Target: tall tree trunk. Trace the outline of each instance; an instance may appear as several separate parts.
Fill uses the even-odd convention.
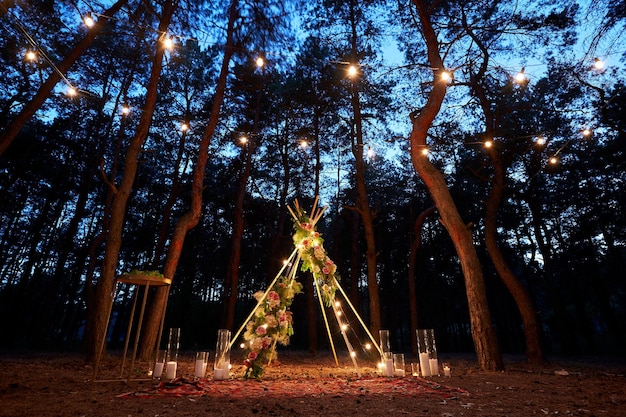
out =
[[[473,341],[479,364],[483,370],[493,371],[504,369],[504,364],[502,359],[488,306],[483,274],[473,242],[471,231],[462,220],[442,174],[429,160],[423,152],[426,148],[426,140],[428,130],[439,111],[446,93],[447,82],[441,79],[441,72],[445,69],[439,51],[438,40],[430,21],[430,16],[424,1],[412,0],[417,9],[428,51],[429,62],[433,71],[434,79],[431,92],[423,109],[412,121],[412,130],[410,136],[412,164],[431,194],[440,215],[442,223],[450,235],[460,261],[465,281]]]
[[[106,25],[104,21],[109,18],[101,18],[103,22],[99,21],[92,27],[89,30],[87,34],[68,54],[57,66],[58,71],[52,71],[46,80],[40,87],[37,92],[29,102],[24,106],[20,112],[7,127],[0,137],[0,157],[14,140],[23,127],[42,105],[50,94],[55,85],[60,81],[62,77],[70,68],[82,55],[92,43],[96,36],[100,34]],[[112,17],[126,4],[128,0],[119,0],[107,10],[103,12],[102,16]]]
[[[414,224],[410,249],[408,271],[408,283],[409,299],[410,317],[411,347],[413,356],[418,357],[417,335],[416,331],[418,328],[418,312],[415,269],[417,254],[419,248],[421,244],[421,231],[426,218],[436,211],[436,207],[433,206],[420,213]]]
[[[543,354],[540,341],[538,321],[532,301],[526,289],[511,270],[500,249],[497,239],[497,218],[504,191],[506,174],[505,165],[499,150],[496,146],[491,146],[487,151],[493,166],[494,172],[486,205],[485,228],[485,242],[490,257],[499,276],[513,297],[523,322],[527,357],[529,363],[536,365],[543,363]],[[481,64],[476,74],[472,75],[470,85],[478,99],[485,118],[487,140],[491,140],[495,137],[499,119],[492,110],[492,104],[487,97],[484,78],[488,68],[489,58],[489,52],[467,22],[463,8],[462,19],[464,27],[481,50],[482,54]]]
[[[162,68],[165,49],[162,43],[158,41],[146,93],[146,99],[139,124],[126,152],[124,170],[119,186],[109,182],[108,186],[114,190],[109,221],[109,228],[100,278],[96,284],[94,304],[90,306],[94,311],[92,318],[94,322],[90,328],[94,333],[85,337],[88,341],[87,359],[99,361],[101,352],[106,336],[106,329],[113,300],[115,285],[115,276],[122,239],[122,235],[127,204],[135,178],[138,166],[138,156],[148,135],[157,99],[158,83]],[[158,29],[159,33],[166,33],[173,14],[177,6],[178,0],[166,0],[164,4]]]
[[[503,164],[498,150],[493,147],[487,151],[493,163],[494,175],[486,205],[485,228],[485,239],[487,250],[497,272],[514,299],[523,321],[526,349],[526,354],[529,364],[538,365],[543,362],[543,353],[540,340],[537,316],[531,299],[526,289],[511,270],[500,249],[497,240],[497,215],[504,189],[504,178],[505,174]]]
[[[172,279],[175,274],[179,261],[187,232],[198,224],[202,209],[202,192],[204,188],[204,177],[209,154],[208,150],[217,125],[220,119],[220,111],[225,95],[230,61],[234,52],[234,27],[238,14],[238,0],[234,0],[230,3],[225,49],[217,84],[213,98],[209,121],[204,131],[198,150],[198,158],[193,170],[190,209],[180,217],[175,227],[164,264],[163,275]],[[139,357],[148,358],[158,338],[159,327],[165,312],[169,291],[168,287],[157,287],[151,305],[147,311],[146,324],[143,331],[143,339],[139,348]]]
[[[361,106],[358,89],[357,80],[353,80],[351,87],[351,98],[353,109],[356,146],[353,142],[352,151],[355,158],[355,184],[357,196],[356,207],[362,221],[366,243],[366,255],[370,321],[370,332],[377,335],[381,327],[380,291],[377,276],[377,255],[373,222],[373,214],[369,204],[365,179],[365,163],[363,159],[364,145],[363,140]],[[354,9],[356,1],[351,1],[351,53],[355,64],[357,59],[357,36],[356,19]]]

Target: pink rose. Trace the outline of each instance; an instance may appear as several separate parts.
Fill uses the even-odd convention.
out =
[[[247,360],[252,361],[253,361],[258,358],[258,353],[254,351],[251,351],[248,355]]]
[[[256,333],[259,335],[265,335],[267,332],[266,328],[263,326],[258,326],[256,330]]]

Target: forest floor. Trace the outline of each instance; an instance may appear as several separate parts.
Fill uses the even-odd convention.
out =
[[[201,389],[192,394],[173,395],[165,388],[156,389],[160,382],[145,378],[148,364],[137,362],[135,368],[139,379],[127,381],[119,379],[120,356],[108,355],[102,362],[95,380],[94,369],[79,355],[45,354],[0,354],[0,416],[124,416],[390,416],[435,416],[448,417],[471,416],[492,417],[499,416],[560,416],[613,417],[626,416],[626,364],[623,360],[581,359],[553,360],[540,367],[531,367],[520,358],[505,357],[506,370],[502,372],[483,372],[470,356],[453,355],[439,359],[451,363],[452,377],[441,376],[426,378],[385,378],[377,375],[374,368],[362,366],[360,379],[349,362],[337,367],[331,354],[312,356],[305,353],[287,351],[279,353],[280,362],[267,367],[262,381],[242,380],[240,365],[233,366],[230,381],[214,382],[210,377],[202,381]],[[192,353],[179,356],[179,375],[192,382]],[[197,385],[184,385],[198,390]]]

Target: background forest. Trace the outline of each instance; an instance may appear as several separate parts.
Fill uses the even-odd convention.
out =
[[[252,293],[265,289],[293,248],[292,221],[287,209],[296,199],[309,210],[316,195],[327,209],[318,226],[341,277],[341,284],[372,330],[391,329],[394,350],[415,351],[414,328],[435,328],[440,352],[474,352],[472,304],[488,310],[501,352],[528,353],[528,320],[533,320],[544,355],[619,354],[626,352],[626,198],[624,30],[626,3],[605,0],[536,2],[496,1],[251,1],[125,0],[53,1],[1,0],[0,19],[0,349],[85,350],[93,355],[104,320],[112,309],[108,348],[120,348],[133,298],[132,288],[115,285],[114,277],[133,270],[158,271],[173,280],[169,295],[156,292],[152,304],[167,303],[165,327],[182,327],[182,349],[214,346],[218,327],[236,330],[254,304]],[[309,275],[301,274],[305,292],[295,298],[293,348],[315,351],[329,348]],[[472,300],[453,239],[456,235],[444,216],[455,209],[471,234],[488,302]],[[441,203],[421,162],[439,172],[453,203]],[[441,107],[431,114],[431,102],[441,90]],[[425,115],[436,114],[422,130]]]

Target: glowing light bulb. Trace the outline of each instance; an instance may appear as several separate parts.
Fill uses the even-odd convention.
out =
[[[245,343],[242,342],[240,345],[241,350],[242,349],[245,349],[246,345],[245,347]]]
[[[605,62],[602,60],[598,58],[595,58],[594,61],[594,68],[597,70],[602,70],[605,66]]]
[[[452,80],[452,76],[451,72],[445,70],[441,72],[441,79],[446,82],[450,82]]]
[[[364,346],[366,350],[371,350],[371,346],[372,347],[370,343],[366,343]]]
[[[425,147],[421,150],[422,155],[427,156],[429,153],[429,149]]]
[[[76,88],[72,87],[68,87],[66,93],[68,96],[73,97],[77,95],[77,91]]]
[[[375,151],[370,147],[368,147],[367,153],[367,157],[371,159],[372,158],[374,158],[376,154],[375,155]]]
[[[262,57],[258,57],[256,60],[256,66],[260,68],[264,66],[265,64],[264,58]]]
[[[163,40],[163,44],[166,49],[172,49],[174,45],[174,43],[173,36],[166,38]]]
[[[287,263],[289,263],[287,259],[286,259],[284,260],[283,261],[283,265],[285,265],[285,266],[289,264]]]
[[[354,358],[355,356],[356,358],[356,353],[355,351],[351,351],[350,354],[350,356]]]
[[[248,142],[248,138],[245,136],[241,136],[240,139],[239,138],[241,144],[246,144]]]
[[[180,129],[184,132],[188,130],[189,129],[189,125],[185,122],[184,121],[181,125]]]
[[[123,105],[121,111],[122,114],[124,115],[128,115],[130,112],[130,107],[127,105]]]
[[[342,325],[341,326],[341,330],[345,332],[348,328],[349,327],[345,324],[344,324]]]
[[[89,28],[93,27],[95,24],[95,22],[93,18],[92,17],[90,12],[88,12],[83,19],[84,24]]]
[[[300,147],[303,148],[303,149],[308,147],[308,141],[303,139],[303,140],[300,141]]]
[[[515,79],[515,81],[520,84],[525,82],[526,81],[525,68],[523,68],[516,74]]]
[[[587,137],[591,135],[591,133],[592,133],[590,129],[586,128],[582,131],[583,136]]]
[[[336,314],[338,317],[342,316],[342,312],[341,311],[337,311]]]
[[[493,145],[493,141],[489,140],[485,141],[484,144],[485,148],[491,148]]]
[[[536,139],[536,143],[539,145],[544,145],[546,142],[546,138],[542,136],[538,136]]]
[[[25,55],[25,58],[29,61],[35,61],[37,57],[36,51],[28,50]]]
[[[357,75],[358,71],[357,67],[355,65],[351,65],[348,69],[348,73],[349,77],[353,77]]]
[[[553,164],[553,165],[558,163],[559,161],[557,157],[551,157],[549,160],[550,163]]]
[[[336,306],[334,307],[340,307],[341,305],[340,301],[335,301],[334,305]]]

